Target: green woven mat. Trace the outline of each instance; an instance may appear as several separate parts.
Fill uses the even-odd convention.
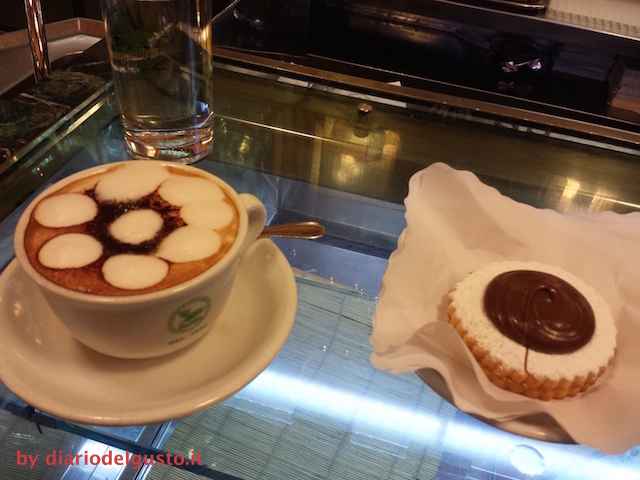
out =
[[[371,319],[375,309],[375,300],[345,290],[298,278],[298,311],[290,337],[274,361],[257,379],[233,397],[207,410],[182,419],[162,449],[175,453],[201,452],[203,463],[209,468],[245,479],[329,479],[370,480],[381,479],[426,480],[435,478],[443,451],[444,426],[455,414],[455,409],[426,387],[415,374],[395,376],[375,369],[368,360],[372,349],[368,339],[372,329]],[[149,480],[176,478],[201,478],[196,475],[163,466],[153,466],[146,475]],[[415,433],[415,422],[424,424],[424,431]]]

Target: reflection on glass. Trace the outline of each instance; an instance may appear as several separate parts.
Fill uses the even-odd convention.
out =
[[[386,189],[401,145],[400,135],[393,130],[386,128],[377,121],[374,111],[365,113],[359,112],[355,120],[327,118],[325,122],[325,132],[329,134],[322,147],[322,169],[325,175],[330,175],[331,183],[339,188],[350,187],[361,185],[363,189]]]

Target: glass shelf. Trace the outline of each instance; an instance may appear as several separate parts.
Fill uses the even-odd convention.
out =
[[[295,271],[299,297],[297,318],[288,341],[270,366],[243,390],[212,408],[158,425],[108,429],[74,424],[31,409],[3,387],[0,391],[0,459],[10,468],[1,470],[0,478],[141,478],[298,479],[410,479],[515,478],[568,479],[636,478],[640,473],[639,449],[610,457],[581,445],[546,442],[504,432],[465,414],[438,395],[415,374],[393,375],[375,369],[369,362],[371,323],[384,269],[405,225],[403,204],[410,176],[436,161],[473,171],[485,182],[518,201],[559,211],[574,210],[630,212],[640,209],[640,149],[630,145],[590,138],[471,110],[407,101],[351,89],[312,83],[270,71],[220,61],[216,69],[217,92],[214,154],[196,165],[226,179],[237,191],[254,193],[267,205],[270,223],[302,219],[317,220],[327,227],[327,234],[318,241],[275,240]],[[44,137],[48,138],[0,174],[0,203],[4,208],[0,230],[0,265],[3,270],[13,257],[12,238],[16,221],[29,199],[48,184],[81,169],[127,158],[112,90],[108,87]],[[53,469],[40,462],[36,471],[17,464],[16,450],[45,456],[55,450],[73,454],[92,451],[201,455],[203,467],[143,466],[106,472],[103,468]]]

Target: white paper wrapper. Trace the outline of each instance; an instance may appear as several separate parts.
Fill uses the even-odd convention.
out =
[[[610,454],[618,454],[640,444],[640,382],[638,378],[640,367],[640,248],[640,213],[627,214],[574,212],[563,214],[515,202],[482,182],[470,172],[455,170],[439,162],[415,174],[410,180],[408,196],[405,201],[407,226],[401,236],[385,273],[375,315],[371,342],[374,348],[371,359],[374,366],[397,374],[427,368],[435,369],[443,376],[458,408],[469,413],[496,420],[507,420],[544,411],[554,418],[575,441]],[[468,273],[483,264],[503,260],[537,261],[558,266],[572,273],[597,289],[609,304],[616,322],[618,349],[614,360],[603,377],[585,393],[573,398],[544,402],[508,392],[495,386],[487,379],[454,329],[447,322],[447,293]]]

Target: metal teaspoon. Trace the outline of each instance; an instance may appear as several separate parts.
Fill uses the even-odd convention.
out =
[[[316,239],[322,236],[325,232],[325,228],[316,222],[310,221],[306,221],[302,222],[295,222],[279,224],[265,227],[259,237],[283,238]]]

